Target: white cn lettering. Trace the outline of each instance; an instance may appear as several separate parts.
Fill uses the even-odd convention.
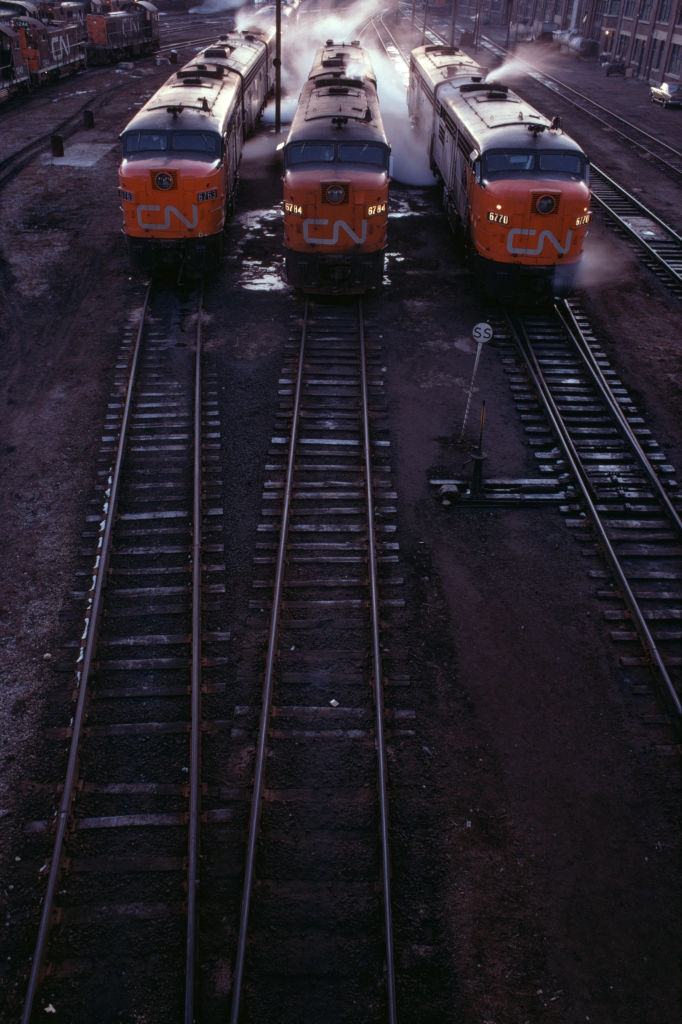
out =
[[[316,226],[324,227],[330,223],[327,219],[306,219],[303,224],[303,240],[309,244],[331,246],[338,244],[341,230],[345,231],[349,238],[357,244],[362,244],[366,241],[367,235],[367,220],[362,221],[361,233],[359,237],[350,226],[344,220],[338,220],[333,223],[332,237],[311,237],[310,228]]]
[[[174,216],[183,225],[188,229],[196,228],[198,224],[198,206],[192,205],[192,211],[191,220],[185,217],[183,213],[174,206],[170,205],[166,206],[163,211],[164,221],[154,223],[147,221],[143,221],[144,212],[157,213],[161,211],[160,205],[141,205],[137,207],[137,221],[140,228],[144,230],[170,230],[171,226],[171,217]]]
[[[573,233],[572,229],[568,229],[564,245],[559,241],[551,231],[544,229],[538,233],[535,229],[513,229],[508,232],[507,239],[507,249],[510,254],[517,255],[537,256],[542,254],[544,248],[545,240],[550,241],[558,254],[562,255],[568,252],[571,245]],[[514,242],[515,236],[526,236],[530,238],[537,235],[537,241],[535,247],[525,247]]]
[[[68,38],[61,36],[54,36],[51,41],[51,45],[53,60],[58,63],[59,63],[61,59],[68,59],[70,52],[70,44]]]

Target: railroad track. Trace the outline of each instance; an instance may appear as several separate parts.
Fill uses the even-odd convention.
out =
[[[34,160],[36,156],[48,146],[53,135],[60,134],[64,138],[68,138],[80,129],[83,121],[84,111],[88,110],[97,111],[111,100],[111,88],[102,94],[91,96],[77,107],[72,114],[55,124],[47,131],[37,136],[21,147],[0,160],[0,189],[15,178],[16,174]]]
[[[281,404],[267,468],[252,610],[261,625],[265,660],[230,1018],[232,1024],[245,1019],[322,1020],[333,1006],[335,1020],[341,1007],[357,1008],[357,1019],[396,1022],[385,718],[399,735],[399,711],[384,708],[385,676],[394,672],[394,653],[384,656],[381,633],[393,609],[402,605],[387,441],[381,430],[383,380],[377,351],[366,339],[362,302],[306,301],[299,338],[292,341],[280,384]]]
[[[682,611],[682,495],[672,469],[607,360],[578,302],[568,300],[557,303],[551,312],[529,315],[507,314],[496,326],[516,401],[542,471],[568,483],[576,498],[561,506],[568,525],[574,529],[588,556],[600,550],[608,566],[592,569],[612,637],[622,649],[621,662],[631,688],[641,694],[650,693],[652,675],[677,726],[680,722]]]
[[[202,694],[216,691],[227,636],[216,627],[220,585],[210,582],[223,567],[209,564],[223,550],[215,537],[220,465],[217,460],[215,384],[202,376],[201,295],[150,286],[135,337],[131,337],[119,362],[100,455],[103,499],[88,517],[89,550],[96,549],[94,568],[85,572],[86,625],[75,655],[75,708],[69,729],[56,732],[68,745],[68,763],[56,817],[33,821],[28,836],[47,883],[21,1022],[43,1019],[48,1006],[75,1024],[110,1018],[194,1021],[201,774]],[[220,820],[220,809],[212,808],[212,821]]]
[[[645,265],[678,297],[682,297],[682,238],[667,224],[601,170],[592,165],[590,183],[592,195],[606,215],[613,221],[620,233],[636,246]]]

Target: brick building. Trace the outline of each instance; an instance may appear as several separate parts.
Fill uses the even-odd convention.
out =
[[[475,14],[478,10],[495,25],[524,23],[529,26],[553,25],[558,29],[576,29],[584,38],[598,40],[600,52],[621,57],[634,75],[654,82],[682,80],[682,0],[460,0],[459,7],[461,13]]]

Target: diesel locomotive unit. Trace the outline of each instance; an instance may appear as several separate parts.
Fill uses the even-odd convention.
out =
[[[148,0],[93,0],[33,3],[28,0],[0,0],[0,102],[16,93],[28,91],[47,82],[82,70],[86,64],[107,63],[130,57],[152,53],[159,45],[158,9]]]
[[[454,229],[462,234],[475,268],[489,292],[507,299],[530,297],[544,298],[569,293],[577,271],[590,218],[589,161],[579,145],[561,130],[558,118],[548,120],[504,85],[486,82],[486,71],[461,52],[442,46],[424,46],[412,51],[408,100],[409,114],[428,134],[431,162],[443,182],[445,206]]]
[[[358,43],[335,45],[330,39],[318,52],[308,79],[305,83],[284,149],[283,198],[287,282],[309,293],[361,293],[382,283],[387,230],[390,147],[387,142],[380,115],[375,76],[368,57]]]
[[[230,33],[200,52],[164,84],[129,122],[121,135],[122,159],[118,174],[123,224],[133,267],[148,269],[182,258],[187,266],[204,267],[207,260],[221,257],[224,225],[235,200],[239,164],[244,140],[254,127],[273,85],[273,30]]]

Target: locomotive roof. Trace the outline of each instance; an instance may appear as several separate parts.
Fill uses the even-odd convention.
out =
[[[413,62],[420,75],[437,94],[438,101],[453,120],[463,123],[477,148],[482,152],[490,148],[524,147],[539,144],[545,149],[582,152],[582,148],[568,135],[549,130],[551,121],[501,83],[485,83],[484,79],[488,71],[463,52],[450,47],[440,45],[419,47],[412,51]],[[545,129],[536,133],[528,128],[535,125]]]
[[[463,51],[444,45],[428,45],[414,49],[411,55],[420,72],[432,89],[440,83],[454,77],[464,76],[470,79],[474,76],[483,78],[488,70],[478,65],[476,61]]]
[[[582,148],[568,135],[549,129],[551,121],[512,91],[497,83],[465,83],[452,81],[439,90],[438,97],[441,105],[452,118],[465,126],[480,152],[493,148],[524,147],[541,145],[543,149],[582,152]],[[533,131],[535,125],[541,130]]]
[[[361,140],[386,144],[376,89],[376,79],[367,54],[358,44],[335,45],[328,42],[316,55],[309,77],[304,85],[286,143],[296,141],[332,139],[336,141]]]
[[[179,128],[190,130],[220,130],[239,97],[241,77],[246,76],[270,42],[270,34],[261,34],[234,32],[220,37],[217,41],[198,53],[193,59],[176,72],[147,102],[128,124],[123,131]]]

